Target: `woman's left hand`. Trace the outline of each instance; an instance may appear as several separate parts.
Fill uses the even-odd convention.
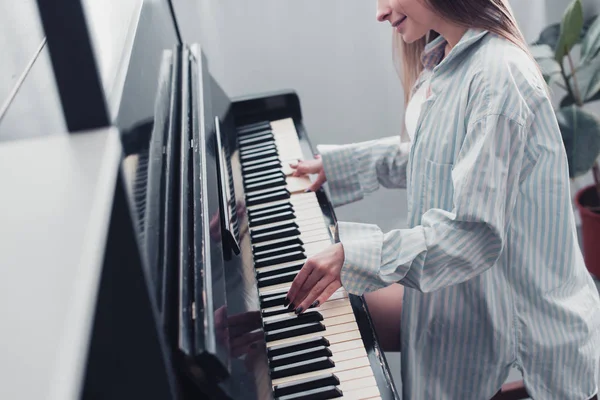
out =
[[[343,247],[341,243],[336,243],[323,251],[307,259],[304,265],[294,280],[288,292],[287,299],[298,315],[312,305],[316,306],[324,302],[338,289],[342,286],[341,281],[341,270],[345,259]]]

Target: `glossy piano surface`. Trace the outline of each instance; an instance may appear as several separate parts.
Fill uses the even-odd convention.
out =
[[[238,166],[236,178],[236,193],[241,203],[242,199],[249,199],[243,194],[244,189],[242,171],[239,166],[244,161],[240,160],[239,138],[236,133],[236,129],[271,121],[269,129],[273,131],[278,146],[280,158],[294,158],[299,154],[299,158],[312,158],[315,152],[302,123],[302,115],[299,97],[293,92],[283,91],[281,92],[233,99],[227,119],[233,119],[234,130],[227,130],[231,136],[230,143],[230,151],[231,163]],[[371,369],[379,390],[379,396],[384,399],[395,399],[399,398],[382,351],[379,347],[366,304],[362,298],[349,294],[349,299]],[[329,237],[327,241],[334,242],[336,218],[334,210],[324,191],[321,190],[314,194],[319,212],[319,217],[323,219]],[[313,230],[310,238],[308,232],[300,237],[306,242],[304,246],[308,252],[311,245],[315,245],[321,232]],[[252,252],[243,245],[242,252],[246,268],[252,270],[256,261],[252,256]],[[301,194],[297,192],[292,197],[292,202],[297,210],[296,214],[307,213],[307,208],[302,208],[300,198],[311,194]],[[299,149],[294,149],[290,143],[298,141]],[[293,191],[293,186],[288,178],[288,190]],[[286,126],[293,134],[281,130]],[[282,162],[282,170],[286,169],[285,162]],[[279,212],[271,215],[271,217],[283,214]],[[242,225],[243,229],[247,229],[246,225]],[[276,132],[275,127],[281,131]],[[325,310],[320,312],[325,315]]]
[[[187,399],[207,397],[239,399],[304,398],[311,393],[320,398],[342,395],[347,398],[398,398],[362,299],[338,291],[331,300],[299,317],[282,308],[282,292],[306,257],[331,244],[334,238],[335,214],[324,192],[288,195],[276,188],[276,183],[290,179],[277,172],[274,178],[277,199],[284,201],[274,211],[267,207],[262,192],[254,190],[264,185],[265,161],[271,157],[274,165],[282,163],[273,157],[272,142],[265,151],[255,138],[265,136],[255,132],[248,136],[248,126],[255,124],[284,129],[295,149],[279,151],[290,157],[312,157],[313,148],[303,127],[300,101],[294,93],[284,92],[230,100],[213,78],[200,46],[178,43],[177,29],[165,4],[145,2],[141,11],[116,122],[121,129],[125,158],[122,166],[129,190],[131,207],[135,212],[139,243],[156,301],[158,323],[163,328],[170,352],[166,355],[177,372],[180,398]],[[299,223],[297,238],[282,236],[279,223]],[[260,175],[253,185],[252,173]],[[298,179],[296,186],[307,182]]]

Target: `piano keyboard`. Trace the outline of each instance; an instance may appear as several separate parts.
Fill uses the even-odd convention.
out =
[[[306,259],[331,245],[330,235],[315,193],[304,192],[311,182],[307,177],[293,177],[289,163],[304,158],[292,118],[246,125],[238,128],[238,140],[253,254],[274,397],[281,400],[304,399],[376,399],[381,397],[371,368],[347,293],[342,287],[325,302],[298,315],[283,305],[290,285]]]

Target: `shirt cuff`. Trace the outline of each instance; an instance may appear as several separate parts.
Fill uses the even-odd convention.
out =
[[[319,145],[317,148],[322,160],[325,174],[327,179],[332,205],[337,206],[346,204],[363,199],[365,194],[375,190],[378,183],[375,168],[369,168],[370,156],[371,150],[367,147],[361,147],[357,145]]]
[[[337,233],[343,246],[345,257],[341,273],[341,281],[344,288],[350,293],[360,295],[386,287],[394,283],[400,283],[412,287],[417,287],[421,280],[423,260],[427,252],[427,248],[422,227],[417,227],[410,229],[392,230],[384,235],[377,225],[357,223],[339,222],[337,226]]]
[[[342,222],[338,222],[338,229],[339,239],[343,246],[345,258],[341,273],[341,281],[343,286],[347,292],[357,295],[361,295],[365,292],[373,291],[384,287],[379,277],[379,272],[381,261],[381,254],[383,239],[383,234],[377,225]]]

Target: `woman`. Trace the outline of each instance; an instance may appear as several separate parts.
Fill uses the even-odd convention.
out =
[[[317,189],[327,179],[334,204],[342,204],[357,200],[381,186],[407,188],[409,228],[383,232],[374,224],[338,223],[339,243],[308,260],[292,284],[287,298],[299,314],[312,304],[324,302],[340,286],[357,296],[399,283],[404,289],[401,323],[402,383],[404,400],[490,399],[499,389],[513,366],[522,371],[526,388],[533,399],[591,399],[597,392],[600,352],[600,299],[579,250],[571,205],[567,161],[558,127],[541,73],[529,53],[506,0],[379,0],[377,18],[390,24],[401,38],[404,88],[411,88],[406,127],[412,143],[404,146],[398,138],[341,146],[320,146],[318,159],[298,163],[296,174],[318,173],[312,189]]]

